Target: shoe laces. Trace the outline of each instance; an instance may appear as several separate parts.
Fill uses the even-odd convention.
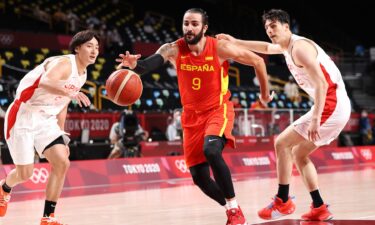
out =
[[[272,199],[272,202],[265,208],[272,209],[276,209],[276,197],[270,199]],[[295,198],[295,196],[289,196],[289,197],[288,201],[290,199],[292,202]],[[281,203],[285,204],[286,202],[285,203],[283,202]]]
[[[231,209],[229,209],[228,218],[229,223],[226,224],[232,224],[230,223],[236,220],[240,217],[239,209],[233,208]]]
[[[271,198],[272,200],[272,202],[265,208],[270,209],[276,209],[275,204],[275,198]]]

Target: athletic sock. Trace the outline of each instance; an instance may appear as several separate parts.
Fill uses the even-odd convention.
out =
[[[12,188],[8,186],[5,182],[4,180],[4,184],[2,186],[3,191],[7,193],[10,193]]]
[[[237,208],[238,208],[238,204],[236,199],[231,199],[233,200],[225,200],[227,201],[227,205],[228,209]]]
[[[289,198],[289,184],[279,184],[279,186],[277,196],[278,197],[281,199],[282,199],[283,203],[287,202]]]
[[[45,200],[45,205],[44,210],[43,217],[49,217],[51,213],[54,213],[57,202],[56,202]]]
[[[311,196],[313,200],[313,207],[316,208],[317,208],[324,204],[324,203],[318,189],[316,190],[315,190],[311,192],[310,193]]]

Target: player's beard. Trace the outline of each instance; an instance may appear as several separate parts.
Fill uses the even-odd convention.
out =
[[[203,35],[203,26],[201,30],[201,31],[191,39],[190,40],[188,39],[187,38],[188,33],[190,35],[191,35],[193,34],[189,32],[185,34],[184,35],[184,39],[186,43],[190,45],[194,45],[196,44],[202,39]]]

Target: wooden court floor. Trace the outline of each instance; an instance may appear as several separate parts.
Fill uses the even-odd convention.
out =
[[[70,225],[104,225],[108,224],[125,225],[138,225],[142,224],[163,225],[224,225],[226,221],[224,209],[202,194],[196,186],[186,185],[172,188],[154,189],[86,196],[62,198],[58,204],[56,212],[57,216],[63,222]],[[363,170],[339,172],[321,174],[319,178],[322,195],[331,206],[331,210],[335,216],[334,220],[326,223],[304,222],[298,220],[301,214],[308,210],[311,200],[301,181],[299,176],[293,177],[291,185],[291,194],[296,196],[297,209],[294,214],[277,221],[270,222],[259,219],[256,214],[258,209],[269,204],[271,197],[276,193],[277,181],[273,178],[254,178],[247,180],[234,182],[238,200],[250,224],[279,225],[350,225],[371,225],[375,224],[375,169],[365,169]],[[4,218],[0,218],[0,225],[37,225],[43,210],[44,200],[27,201],[10,203],[8,213]]]

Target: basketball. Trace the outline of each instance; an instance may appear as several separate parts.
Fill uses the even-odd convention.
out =
[[[132,104],[139,99],[142,93],[143,89],[142,82],[139,75],[134,72],[130,70],[124,69],[120,69],[122,70],[117,70],[112,73],[109,77],[106,82],[106,89],[108,98],[116,104],[122,106],[126,106]]]

